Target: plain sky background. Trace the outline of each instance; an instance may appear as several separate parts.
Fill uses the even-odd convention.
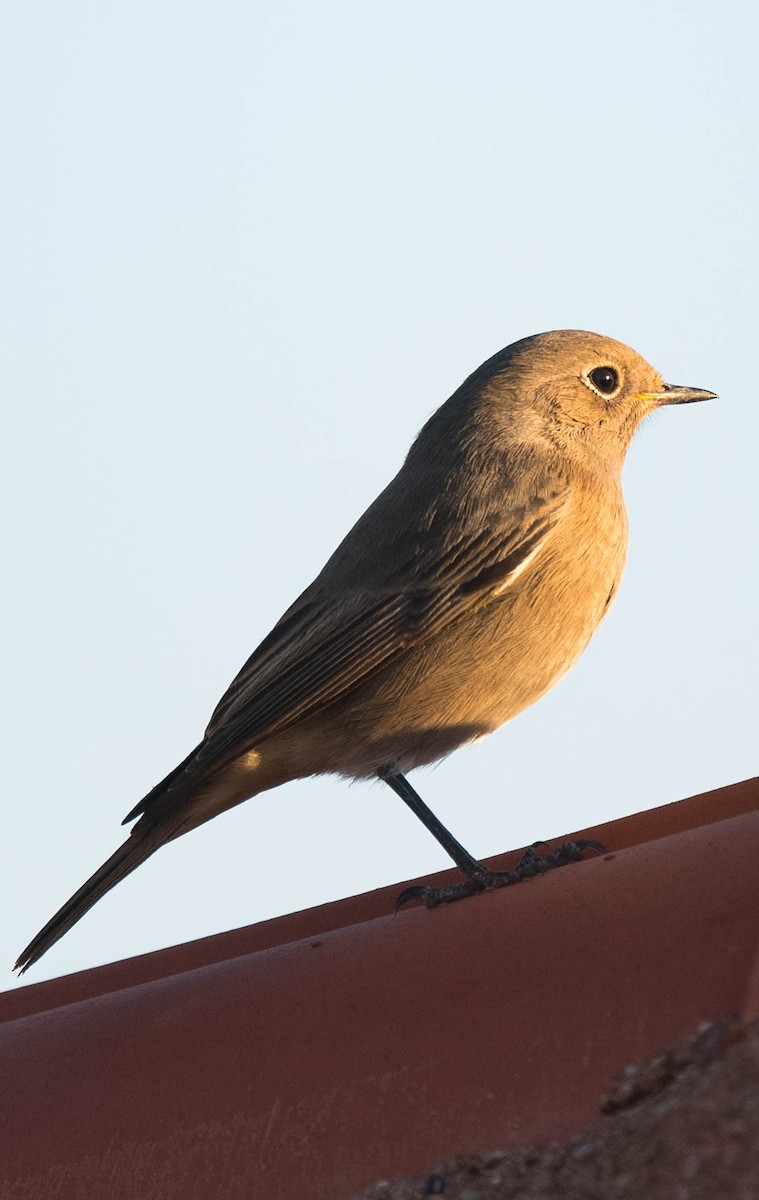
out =
[[[484,3],[344,2],[70,3],[8,9],[0,49],[2,302],[3,742],[0,988],[15,985],[9,969],[20,948],[121,840],[123,814],[196,743],[230,678],[400,464],[421,423],[483,359],[513,340],[543,329],[580,326],[633,344],[672,382],[711,388],[721,400],[658,414],[635,440],[625,473],[632,542],[621,595],[581,662],[545,700],[492,737],[413,777],[428,802],[470,851],[482,857],[742,779],[757,772],[758,396],[759,23],[754,5],[731,3]],[[386,787],[327,779],[300,781],[258,798],[164,849],[99,904],[27,977],[28,983],[307,907],[447,866],[443,852]]]

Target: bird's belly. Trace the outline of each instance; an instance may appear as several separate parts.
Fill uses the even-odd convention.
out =
[[[520,585],[451,625],[436,638],[409,650],[403,658],[367,681],[345,703],[345,727],[351,738],[350,765],[340,773],[364,776],[387,764],[405,771],[440,758],[458,746],[489,733],[533,703],[553,687],[580,656],[605,613],[619,581],[624,553],[599,553],[597,544],[589,561],[560,564],[547,560],[541,569],[520,578]]]

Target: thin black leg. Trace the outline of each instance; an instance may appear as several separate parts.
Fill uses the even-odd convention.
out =
[[[381,769],[378,773],[379,778],[389,785],[392,789],[405,803],[436,839],[464,875],[471,879],[480,879],[490,874],[453,836],[425,803],[402,774]]]
[[[459,843],[434,814],[401,773],[387,769],[380,769],[378,775],[405,803],[436,839],[466,878],[461,883],[440,887],[414,886],[401,892],[396,902],[396,911],[411,899],[422,899],[428,908],[459,899],[485,889],[504,887],[574,861],[582,860],[586,848],[602,852],[604,847],[596,841],[583,839],[566,843],[544,857],[536,853],[537,842],[525,851],[514,869],[509,871],[491,871],[480,863]]]

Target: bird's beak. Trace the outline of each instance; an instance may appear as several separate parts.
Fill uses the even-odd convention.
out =
[[[692,387],[664,384],[661,392],[641,394],[641,399],[654,406],[658,406],[697,402],[717,398],[717,394],[707,390]]]

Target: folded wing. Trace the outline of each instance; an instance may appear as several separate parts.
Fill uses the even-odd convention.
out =
[[[409,648],[431,638],[456,619],[504,593],[533,560],[539,557],[566,507],[568,493],[564,490],[548,499],[537,500],[514,513],[507,525],[500,521],[434,550],[435,539],[421,540],[410,557],[379,587],[329,590],[329,578],[320,577],[289,610],[251,656],[217,706],[200,747],[129,814],[128,821],[150,809],[152,802],[179,785],[210,777],[255,746],[343,696],[373,672],[385,666]]]

